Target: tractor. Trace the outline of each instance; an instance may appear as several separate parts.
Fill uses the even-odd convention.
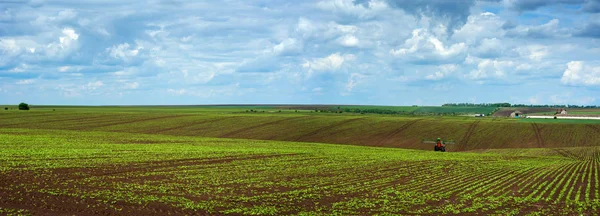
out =
[[[452,140],[449,140],[445,141],[440,139],[442,138],[437,138],[437,140],[422,140],[422,143],[431,144],[435,144],[434,146],[434,150],[437,151],[445,152],[446,150],[446,144],[456,144],[456,142]]]

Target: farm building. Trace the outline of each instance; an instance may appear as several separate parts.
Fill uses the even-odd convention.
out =
[[[559,109],[561,110],[557,110],[555,114],[566,115],[567,115],[567,110],[565,109]]]
[[[519,118],[522,114],[523,113],[519,111],[515,111],[511,113],[510,116],[512,118]]]

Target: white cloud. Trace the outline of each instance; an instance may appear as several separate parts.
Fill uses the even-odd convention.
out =
[[[104,84],[102,81],[97,81],[95,82],[91,82],[87,83],[87,85],[83,88],[90,90],[95,90],[105,85]]]
[[[139,46],[135,48],[130,49],[130,45],[128,43],[124,43],[124,44],[115,45],[115,46],[106,49],[110,56],[116,59],[120,59],[126,61],[130,60],[133,57],[138,56],[139,52],[144,48]]]
[[[479,59],[477,65],[477,69],[473,70],[465,76],[469,79],[476,80],[480,80],[494,78],[498,79],[507,77],[507,73],[511,71],[511,70],[516,64],[515,62],[507,60],[497,60],[483,59]]]
[[[79,48],[80,44],[78,42],[80,36],[74,29],[70,28],[65,28],[61,30],[61,35],[58,39],[58,43],[51,43],[42,48],[47,57],[53,60],[57,60],[65,57]]]
[[[594,67],[585,65],[583,61],[572,61],[567,64],[567,68],[564,72],[561,79],[561,83],[568,85],[581,85],[585,86],[600,85],[600,66]]]
[[[481,41],[480,45],[475,48],[471,53],[472,53],[479,57],[488,58],[493,58],[501,56],[504,54],[503,51],[505,48],[500,40],[494,37],[495,38],[485,38]]]
[[[347,35],[340,37],[338,40],[341,45],[348,47],[354,47],[358,46],[359,42],[359,39],[352,35]]]
[[[500,38],[504,36],[504,32],[501,27],[505,23],[501,18],[494,14],[489,12],[485,12],[483,13],[470,15],[467,20],[464,26],[454,32],[452,36],[453,40],[462,41],[469,45],[477,43],[480,40],[484,38]]]
[[[302,41],[300,41],[294,38],[287,38],[272,48],[272,52],[276,55],[288,55],[297,54],[303,51],[303,46]]]
[[[549,54],[549,51],[547,46],[539,45],[528,45],[528,46],[516,48],[516,51],[523,57],[529,58],[530,60],[535,61],[540,61],[544,58]]]
[[[524,37],[541,38],[564,37],[569,37],[570,35],[567,29],[561,28],[559,26],[559,19],[553,19],[542,25],[534,26],[517,26],[516,28],[508,30],[506,34],[507,36],[516,37]]]
[[[325,0],[317,3],[317,7],[323,10],[329,11],[340,14],[345,15],[349,15],[354,16],[360,18],[370,18],[375,16],[384,10],[388,9],[388,5],[384,1],[374,0],[369,0],[367,7],[366,7],[361,4],[356,4],[354,0]]]
[[[352,73],[349,78],[347,83],[345,87],[347,92],[351,92],[358,84],[362,82],[362,81],[365,77],[365,75],[357,73]]]
[[[186,93],[186,90],[184,89],[177,89],[179,90],[173,89],[168,89],[167,92],[179,95],[182,95]]]
[[[322,71],[333,71],[337,70],[342,67],[343,63],[348,61],[352,61],[356,59],[356,55],[350,54],[340,55],[340,53],[335,53],[323,58],[320,58],[314,59],[311,61],[306,61],[305,59],[305,63],[302,66],[311,70]]]
[[[389,50],[391,55],[399,57],[405,57],[412,61],[441,61],[455,58],[464,55],[468,47],[463,43],[458,43],[447,46],[436,37],[424,29],[415,29],[412,33],[412,37],[406,40],[403,48]]]
[[[20,80],[15,84],[22,85],[26,85],[34,83],[36,81],[33,79],[28,79],[24,80]]]
[[[126,89],[137,89],[139,87],[139,83],[137,82],[131,82],[133,83],[128,83],[124,84],[123,88],[124,87]]]
[[[438,67],[438,71],[435,72],[435,73],[427,75],[425,78],[425,79],[430,80],[440,80],[447,77],[457,70],[458,66],[454,64],[447,64],[439,66]]]
[[[65,72],[69,70],[71,68],[68,66],[61,66],[63,67],[59,67],[59,71],[61,72]]]

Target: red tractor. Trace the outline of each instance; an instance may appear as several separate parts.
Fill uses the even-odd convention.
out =
[[[441,138],[437,138],[435,141],[431,140],[422,140],[422,143],[435,144],[434,146],[434,150],[437,151],[445,152],[446,150],[446,144],[456,144],[453,140],[445,141],[441,140]]]

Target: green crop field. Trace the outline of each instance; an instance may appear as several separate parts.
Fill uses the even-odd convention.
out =
[[[266,112],[248,113],[246,109],[260,109],[253,107],[42,107],[28,111],[9,110],[0,113],[0,214],[117,215],[220,215],[224,214],[249,215],[430,215],[450,214],[543,215],[593,215],[600,211],[599,177],[600,159],[600,126],[591,121],[529,121],[521,119],[436,116],[406,117],[397,116],[303,112],[263,107]],[[421,139],[435,138],[456,139],[457,145],[448,145],[448,153],[434,152],[431,144],[420,144]]]
[[[546,149],[494,150],[466,153],[441,153],[429,151],[308,143],[135,134],[129,133],[0,128],[0,179],[0,213],[43,214],[145,214],[251,214],[272,215],[295,214],[303,215],[326,214],[353,215],[392,214],[450,214],[473,213],[501,215],[535,213],[542,215],[557,214],[593,214],[600,210],[598,171],[600,147]]]

